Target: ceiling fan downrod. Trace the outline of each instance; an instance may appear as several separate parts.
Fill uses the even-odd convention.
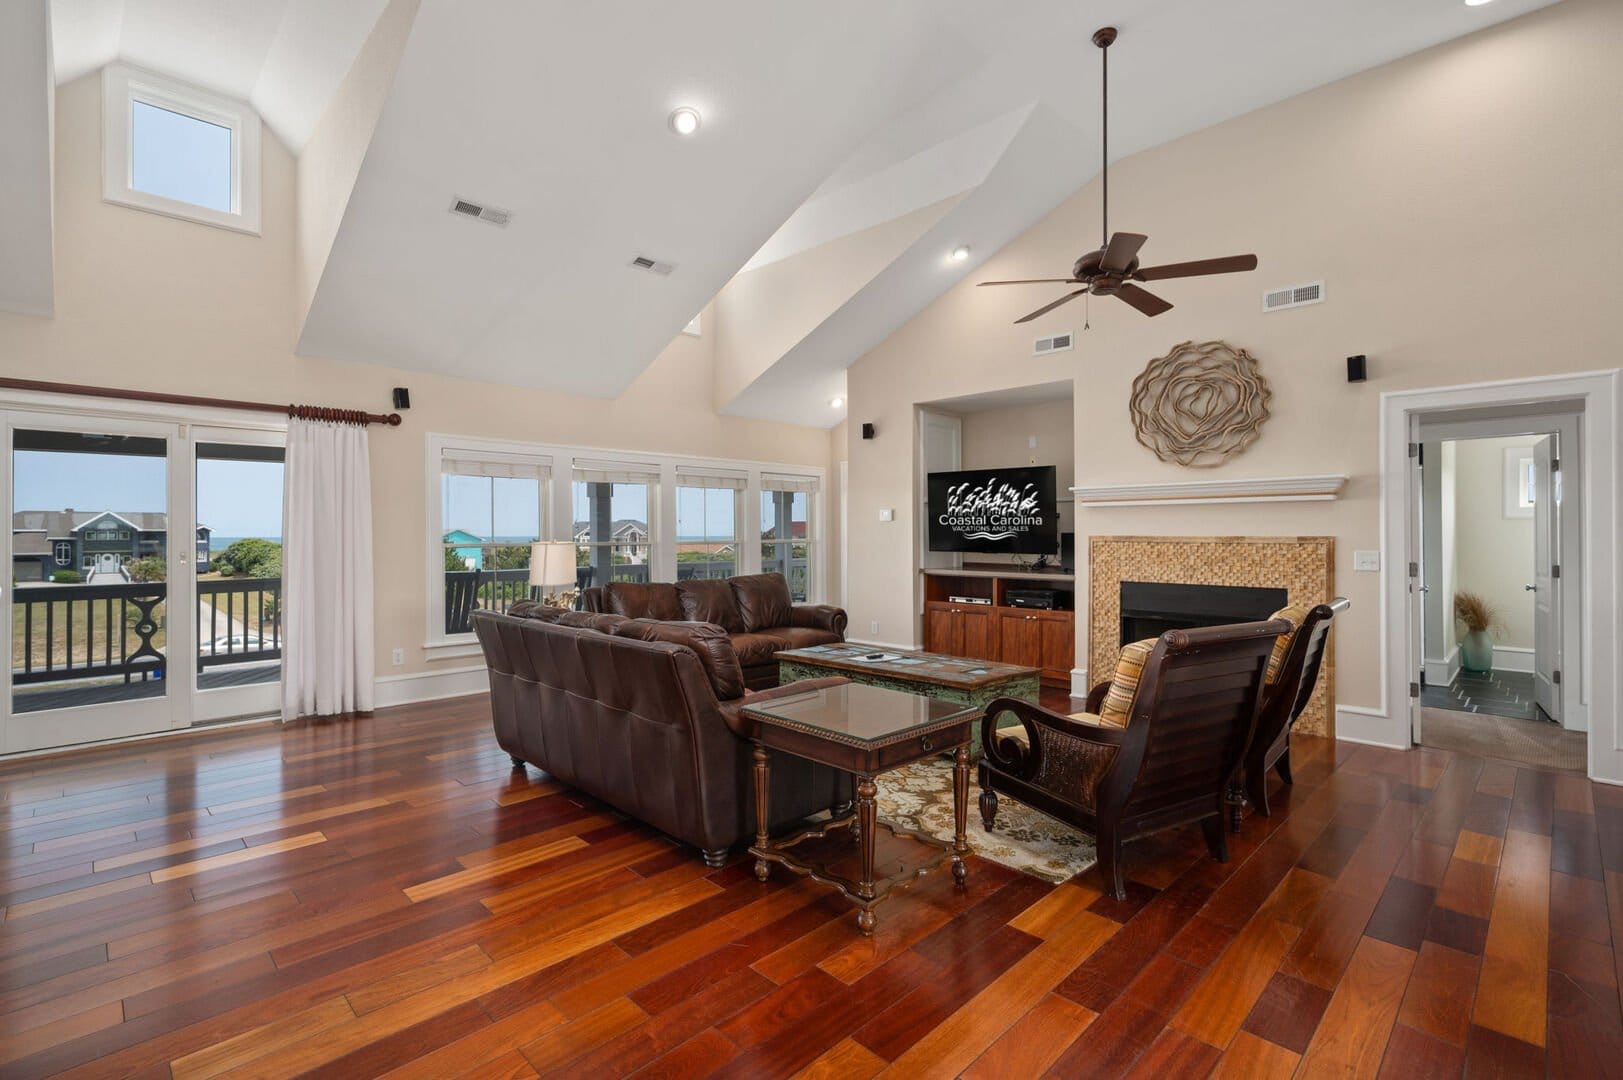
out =
[[[1092,41],[1102,52],[1101,133],[1102,159],[1101,179],[1102,187],[1102,230],[1101,251],[1108,245],[1110,235],[1108,221],[1108,51],[1109,47],[1117,39],[1118,31],[1113,27],[1102,27],[1093,34]]]

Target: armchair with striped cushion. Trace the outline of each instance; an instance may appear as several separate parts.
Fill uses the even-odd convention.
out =
[[[1067,716],[1018,699],[998,698],[988,706],[979,771],[983,824],[994,828],[1000,792],[1097,836],[1101,875],[1114,896],[1125,899],[1123,842],[1177,824],[1200,821],[1213,858],[1228,859],[1223,817],[1226,795],[1255,724],[1266,669],[1277,638],[1292,628],[1283,619],[1260,622],[1170,631],[1155,640],[1136,642],[1124,648],[1112,681],[1089,694],[1089,711]],[[1020,721],[1019,728],[998,730],[998,721],[1006,711]]]

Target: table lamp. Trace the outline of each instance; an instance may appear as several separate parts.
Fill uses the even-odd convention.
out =
[[[577,558],[574,544],[566,541],[543,541],[532,543],[529,584],[542,592],[541,601],[553,607],[572,609],[578,596],[577,583]]]

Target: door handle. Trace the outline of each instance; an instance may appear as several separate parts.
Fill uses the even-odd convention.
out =
[[[1537,587],[1535,584],[1524,584],[1524,591],[1530,591],[1528,592],[1536,591]]]
[[[1418,591],[1422,593],[1429,593],[1430,589],[1429,586],[1423,585],[1418,586]]]

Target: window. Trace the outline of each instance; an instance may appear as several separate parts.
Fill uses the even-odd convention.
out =
[[[543,536],[551,462],[543,459],[474,456],[447,452],[441,459],[439,575],[444,599],[442,632],[446,636],[471,633],[471,613],[477,609],[505,611],[517,600],[529,598],[530,545]]]
[[[109,65],[103,72],[103,149],[104,199],[122,205],[255,234],[260,228],[260,124],[257,114],[245,104],[120,64]]]
[[[815,536],[812,529],[811,504],[820,484],[817,477],[763,473],[761,479],[761,551],[763,572],[780,572],[789,583],[792,596],[797,602],[806,600],[813,592],[812,568],[815,564],[814,554]]]
[[[578,581],[582,587],[614,581],[648,582],[653,538],[651,503],[660,475],[659,465],[611,461],[576,460],[572,491],[572,536],[577,548],[577,564],[583,569]]]
[[[56,564],[60,566],[70,566],[72,557],[72,543],[60,541],[54,544],[54,559]]]
[[[739,573],[738,523],[741,491],[747,486],[746,473],[678,466],[676,470],[676,559],[678,580],[727,578]]]

